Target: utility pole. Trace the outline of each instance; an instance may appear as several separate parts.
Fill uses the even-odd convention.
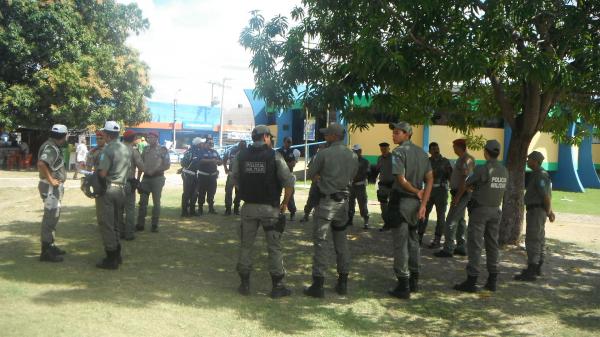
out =
[[[224,97],[225,83],[228,80],[232,80],[229,78],[223,78],[221,86],[222,90],[221,102],[219,103],[221,104],[220,109],[220,118],[219,139],[219,145],[222,150],[223,147],[223,133],[224,113],[224,109],[223,105],[224,101]]]
[[[206,82],[211,85],[211,91],[210,102],[210,106],[213,107],[216,105],[217,105],[217,101],[215,100],[214,93],[214,87],[217,86],[221,86],[221,84],[217,82],[209,81],[210,82]]]
[[[172,129],[173,133],[173,149],[176,149],[176,114],[177,98],[177,94],[182,91],[179,88],[175,93],[173,103],[173,125]]]

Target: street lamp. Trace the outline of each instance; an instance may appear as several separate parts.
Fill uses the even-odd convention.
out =
[[[177,94],[182,91],[179,89],[175,92],[174,96],[173,105],[173,125],[172,129],[173,133],[173,149],[176,149],[176,112],[177,98]]]

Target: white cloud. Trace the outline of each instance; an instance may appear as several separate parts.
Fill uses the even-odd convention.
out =
[[[223,78],[230,78],[226,84],[224,105],[227,109],[240,103],[248,106],[247,101],[242,91],[245,88],[253,88],[253,74],[248,68],[250,54],[238,44],[239,34],[246,25],[250,17],[249,11],[259,9],[267,19],[277,14],[289,15],[290,10],[296,5],[300,5],[300,0],[137,0],[119,0],[124,3],[136,2],[150,22],[150,29],[138,36],[131,37],[128,43],[140,51],[141,59],[151,67],[151,82],[155,90],[152,100],[168,102],[173,100],[178,89],[183,89],[176,96],[181,103],[209,105],[211,86],[208,81],[221,82]],[[220,88],[215,87],[215,95],[220,97],[221,93]]]

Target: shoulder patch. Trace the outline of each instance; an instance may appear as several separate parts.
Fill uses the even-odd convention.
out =
[[[40,158],[42,160],[46,160],[48,157],[46,153],[43,153]]]

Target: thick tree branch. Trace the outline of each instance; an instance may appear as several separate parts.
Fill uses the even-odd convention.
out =
[[[504,119],[507,121],[512,129],[515,129],[515,123],[514,110],[510,104],[508,98],[507,98],[502,84],[496,75],[494,75],[492,71],[488,69],[488,78],[490,79],[496,100],[500,106]]]

